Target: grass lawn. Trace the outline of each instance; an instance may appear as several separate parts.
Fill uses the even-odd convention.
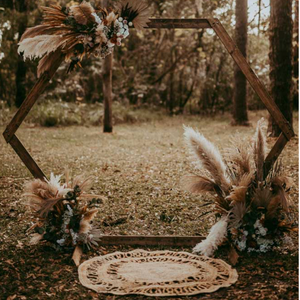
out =
[[[235,137],[252,138],[257,120],[262,116],[266,116],[266,112],[251,113],[252,127],[231,127],[229,115],[212,118],[200,117],[164,117],[153,122],[116,126],[113,134],[102,134],[100,127],[80,127],[42,128],[24,124],[17,134],[20,139],[47,175],[51,173],[60,174],[67,168],[74,175],[85,173],[95,178],[93,192],[107,197],[108,201],[102,207],[97,217],[97,224],[105,234],[151,235],[205,235],[214,220],[198,218],[203,212],[200,206],[203,196],[195,196],[182,191],[179,183],[181,177],[193,170],[189,163],[183,141],[183,124],[197,128],[223,151],[230,146]],[[22,193],[23,184],[32,178],[30,174],[1,136],[0,141],[0,279],[0,299],[147,299],[139,296],[119,297],[99,295],[81,286],[78,281],[76,268],[71,261],[71,255],[56,253],[48,245],[29,246],[27,231],[31,224],[31,215],[26,209]],[[242,257],[237,267],[239,281],[233,286],[210,295],[198,296],[194,299],[298,299],[298,252],[297,247],[263,255],[253,254]],[[295,137],[285,149],[282,158],[287,174],[295,181],[291,194],[291,201],[298,205],[298,137]],[[124,247],[99,248],[96,252],[85,253],[84,259],[114,251],[129,249]],[[108,224],[121,219],[123,223],[113,226]],[[295,118],[294,128],[298,135],[298,122]],[[267,139],[270,146],[274,143],[274,139]],[[293,240],[298,243],[296,235]]]

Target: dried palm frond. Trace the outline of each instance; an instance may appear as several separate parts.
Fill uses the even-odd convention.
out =
[[[251,205],[255,208],[262,207],[267,208],[273,196],[272,191],[267,187],[262,187],[260,186],[255,189],[254,189],[252,202]]]
[[[43,6],[41,7],[43,11],[43,23],[48,24],[52,26],[61,26],[61,24],[63,24],[65,20],[68,16],[68,14],[64,13],[64,12],[61,6],[57,5],[52,5],[49,7],[45,7]]]
[[[199,168],[203,168],[207,170],[210,174],[217,185],[219,185],[222,190],[227,193],[230,187],[230,181],[227,175],[227,171],[226,166],[218,149],[200,133],[195,131],[189,127],[184,127],[185,131],[184,136],[192,156],[195,164],[198,164]]]
[[[84,1],[78,5],[74,5],[70,7],[71,15],[73,15],[78,24],[87,25],[88,23],[92,23],[95,22],[95,17],[92,15],[95,13],[95,9],[93,8],[89,2]]]
[[[233,205],[237,202],[246,202],[246,194],[248,190],[249,186],[253,179],[253,175],[248,173],[249,174],[245,173],[241,178],[237,186],[233,187],[232,191],[231,191],[229,196],[227,196],[227,200],[231,201],[231,205]]]
[[[238,226],[242,221],[244,217],[249,210],[249,206],[248,208],[245,202],[238,202],[236,203],[235,203],[230,212],[228,219],[228,228],[234,228]]]
[[[264,178],[264,163],[266,155],[266,137],[263,128],[264,119],[262,119],[257,123],[256,134],[255,132],[254,143],[254,159],[257,171],[257,181],[262,182]]]
[[[120,3],[119,7],[119,11],[120,9],[119,15],[128,20],[128,22],[133,22],[134,26],[137,30],[141,30],[146,27],[147,27],[147,23],[149,22],[149,16],[148,18],[149,12],[149,5],[148,5],[142,1],[138,0],[124,0]]]

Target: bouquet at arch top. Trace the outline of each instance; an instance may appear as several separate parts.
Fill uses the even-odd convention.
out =
[[[263,170],[266,154],[266,132],[261,119],[258,123],[253,142],[248,144],[243,141],[235,142],[234,148],[230,149],[225,161],[216,147],[201,134],[190,128],[185,128],[185,139],[191,155],[191,159],[197,168],[201,170],[202,175],[192,175],[184,177],[182,182],[185,189],[193,193],[203,193],[210,192],[215,200],[205,200],[204,206],[211,208],[208,212],[220,219],[211,229],[207,238],[196,246],[193,251],[204,255],[211,256],[219,246],[226,242],[230,242],[232,256],[231,261],[235,261],[238,256],[236,251],[259,252],[266,252],[279,245],[284,241],[291,241],[287,233],[297,230],[297,225],[294,223],[287,194],[290,189],[290,179],[283,174],[282,165],[279,161],[274,166],[265,179]]]
[[[63,55],[66,62],[70,62],[68,72],[72,71],[76,66],[81,66],[80,63],[84,56],[93,54],[97,56],[105,57],[112,52],[115,45],[120,46],[122,40],[129,36],[129,28],[133,27],[140,30],[147,26],[148,18],[148,6],[141,0],[124,0],[119,3],[117,9],[108,8],[94,7],[88,2],[84,1],[69,7],[62,7],[58,5],[53,5],[49,7],[42,7],[43,13],[43,24],[27,29],[21,38],[19,45],[18,52],[23,54],[24,59],[42,58],[39,63],[38,68],[38,77],[49,69],[55,60],[59,59]]]

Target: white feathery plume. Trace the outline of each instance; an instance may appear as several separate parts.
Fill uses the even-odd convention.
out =
[[[193,253],[198,253],[202,255],[209,256],[213,255],[213,254],[218,247],[223,243],[227,236],[227,229],[228,223],[227,216],[223,216],[210,230],[209,234],[205,240],[198,244],[193,248]]]
[[[18,45],[19,45],[18,51],[19,55],[22,51],[23,53],[24,59],[28,58],[31,59],[35,58],[39,58],[46,54],[47,55],[52,52],[53,52],[65,44],[66,40],[59,35],[39,35],[32,38],[27,38],[21,41]]]
[[[51,173],[49,182],[45,177],[45,179],[46,181],[49,185],[57,190],[57,195],[55,196],[60,196],[64,197],[69,191],[73,191],[72,190],[71,188],[67,188],[67,184],[61,184],[61,179],[62,175],[58,175],[56,176],[52,173]]]
[[[227,175],[226,170],[227,170],[226,166],[218,149],[209,141],[201,134],[190,127],[184,127],[184,136],[192,156],[199,169],[204,168],[210,173],[216,184],[220,186],[224,191],[228,191],[230,187],[230,180]]]

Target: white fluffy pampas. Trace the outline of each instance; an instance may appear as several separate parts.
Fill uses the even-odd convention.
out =
[[[32,38],[27,38],[20,42],[19,45],[18,51],[19,55],[22,51],[23,53],[24,59],[28,58],[31,59],[35,58],[39,58],[56,50],[60,47],[64,45],[66,41],[66,39],[58,35],[40,35]]]
[[[222,157],[218,149],[208,140],[201,134],[193,129],[189,127],[184,127],[184,136],[188,147],[190,151],[191,157],[194,164],[200,169],[204,169],[208,171],[212,177],[215,183],[221,187],[225,191],[229,190],[230,184],[230,180],[227,175],[227,169]]]
[[[219,246],[223,243],[227,236],[227,216],[223,216],[210,230],[209,234],[205,240],[198,244],[193,248],[193,252],[201,254],[207,256],[211,256]]]

